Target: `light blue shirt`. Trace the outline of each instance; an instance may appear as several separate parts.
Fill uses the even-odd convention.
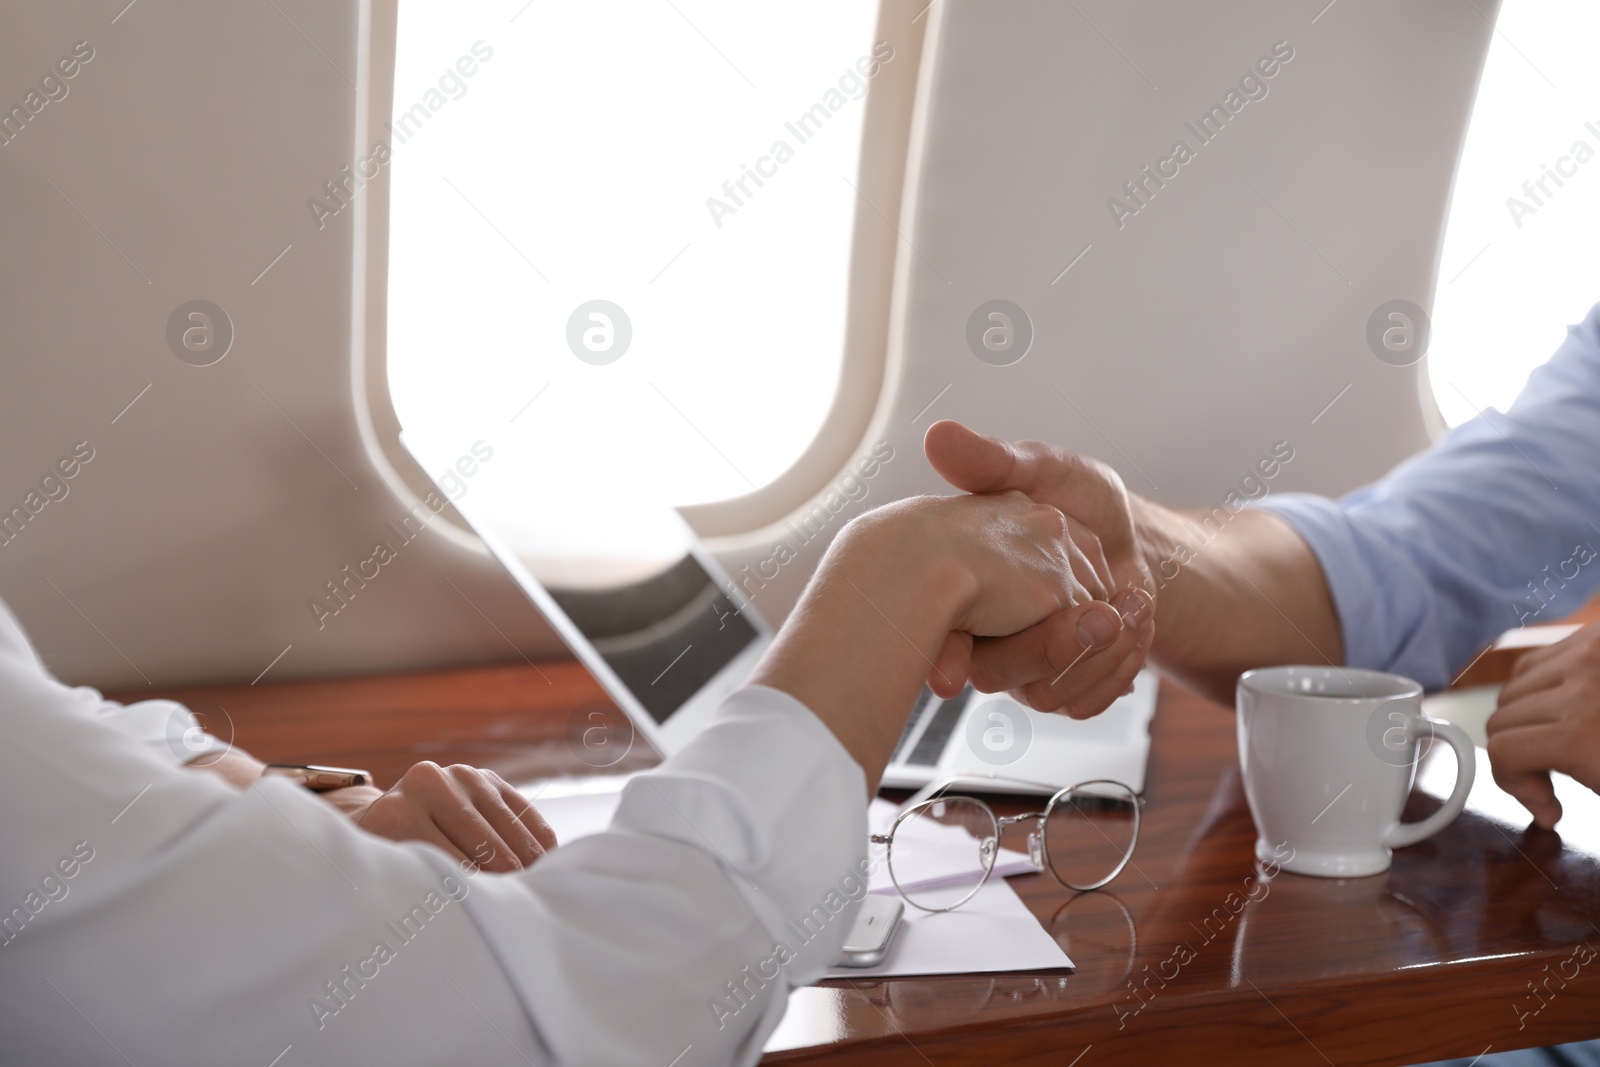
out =
[[[1260,504],[1286,519],[1309,543],[1327,577],[1341,625],[1347,665],[1388,670],[1414,678],[1430,690],[1446,687],[1498,633],[1520,625],[1555,621],[1580,607],[1600,586],[1600,306],[1596,306],[1568,335],[1549,362],[1535,371],[1508,412],[1485,411],[1377,482],[1336,501],[1306,494],[1285,494]]]

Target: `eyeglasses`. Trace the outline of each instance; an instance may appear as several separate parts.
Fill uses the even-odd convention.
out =
[[[1061,789],[1052,796],[1043,810],[998,818],[986,802],[968,795],[936,795],[954,782],[934,787],[935,795],[904,807],[885,834],[870,834],[871,844],[885,846],[889,877],[907,903],[927,912],[947,912],[967,902],[982,888],[997,864],[1001,834],[1008,826],[1033,822],[1027,838],[1027,861],[1035,871],[1049,871],[1062,886],[1078,891],[1096,890],[1112,882],[1130,863],[1140,831],[1140,798],[1125,783],[1095,779]]]

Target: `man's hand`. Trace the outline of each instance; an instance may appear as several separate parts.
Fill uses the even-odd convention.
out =
[[[1564,772],[1592,790],[1600,791],[1600,624],[1592,624],[1551,646],[1523,654],[1500,695],[1497,709],[1487,722],[1488,749],[1496,782],[1529,810],[1539,828],[1552,829],[1563,814],[1550,779],[1550,771]]]
[[[1035,442],[1010,443],[975,433],[955,421],[941,421],[928,429],[924,450],[935,469],[955,487],[973,493],[1017,491],[1062,513],[1073,548],[1069,556],[1076,577],[1096,599],[1109,600],[1115,611],[1058,613],[1013,636],[974,639],[952,633],[938,656],[929,684],[943,696],[953,695],[969,677],[981,691],[1009,690],[1016,699],[1040,711],[1064,711],[1077,718],[1100,713],[1126,690],[1145,661],[1154,633],[1155,585],[1137,540],[1128,494],[1119,476],[1104,464],[1061,448]]]
[[[365,830],[396,841],[425,841],[438,846],[458,860],[470,862],[492,872],[510,872],[527,867],[558,843],[552,830],[535,808],[496,773],[464,765],[443,767],[429,761],[414,764],[391,790],[381,793],[373,787],[353,787],[324,794],[325,798]]]

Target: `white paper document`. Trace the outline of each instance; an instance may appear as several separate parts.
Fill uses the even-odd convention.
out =
[[[1049,970],[1075,966],[1003,878],[1036,870],[1023,853],[1001,848],[991,878],[974,897],[952,912],[929,913],[906,904],[904,917],[884,963],[875,968],[834,968],[829,977],[852,978]],[[621,798],[618,792],[538,797],[535,803],[563,844],[606,829]],[[919,820],[899,832],[912,834],[919,849],[974,850],[974,839],[960,828]],[[875,894],[896,894],[880,845],[870,852],[875,861],[868,889]],[[883,833],[899,810],[894,803],[878,797],[869,806],[868,821],[873,832]]]
[[[529,799],[555,832],[559,844],[566,844],[573,840],[605,830],[609,825],[620,802],[620,791],[593,793],[575,793],[556,796],[542,796],[537,789],[521,788],[521,792]]]
[[[874,968],[832,968],[829,978],[854,978],[1033,971],[1075,967],[1071,960],[1030,911],[1009,884],[1002,879],[991,879],[973,898],[951,912],[928,913],[906,905],[904,917],[884,963]]]

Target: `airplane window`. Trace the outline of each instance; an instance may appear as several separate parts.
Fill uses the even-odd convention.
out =
[[[1600,75],[1591,54],[1600,29],[1600,7],[1587,0],[1505,0],[1488,56],[1456,180],[1442,254],[1429,351],[1430,376],[1439,408],[1452,427],[1491,407],[1504,409],[1520,390],[1529,372],[1547,359],[1562,340],[1566,326],[1581,320],[1600,297],[1600,258],[1594,255],[1594,236],[1600,232]]]
[[[439,4],[408,0],[400,5],[393,126],[373,132],[390,150],[365,168],[391,167],[388,357],[392,397],[409,439],[430,455],[464,454],[481,441],[505,470],[522,464],[545,501],[570,491],[597,507],[698,503],[747,493],[775,478],[802,453],[823,422],[840,374],[851,229],[861,205],[855,190],[866,88],[888,63],[912,61],[874,42],[875,5],[855,0],[818,0],[799,7],[723,0],[618,0],[603,4],[545,3]],[[562,546],[560,529],[545,527],[547,552],[592,553],[592,520]]]

